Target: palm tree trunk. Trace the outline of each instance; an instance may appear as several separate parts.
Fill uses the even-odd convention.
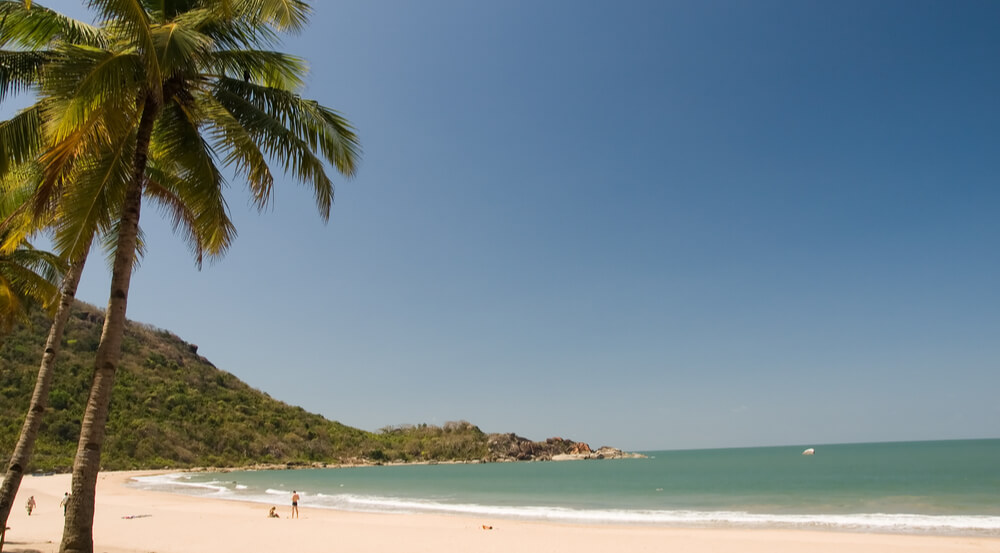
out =
[[[10,460],[0,491],[0,552],[3,547],[6,524],[26,468],[31,458],[35,441],[47,406],[49,393],[54,373],[55,362],[62,340],[64,329],[75,301],[75,296],[87,258],[87,252],[81,258],[70,264],[61,284],[61,299],[48,335],[33,394],[18,441]]]
[[[137,132],[136,147],[132,178],[127,188],[121,217],[113,267],[109,301],[100,343],[97,351],[92,385],[81,428],[81,434],[73,469],[70,500],[66,512],[60,553],[93,553],[93,525],[97,479],[100,468],[100,456],[106,433],[106,426],[115,374],[121,357],[121,346],[125,329],[127,299],[136,250],[142,194],[149,146],[154,122],[160,106],[151,93],[147,94]]]

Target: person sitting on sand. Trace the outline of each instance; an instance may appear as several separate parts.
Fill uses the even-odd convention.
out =
[[[270,518],[280,518],[276,511],[276,507],[272,506],[269,511],[268,516]]]
[[[33,510],[36,506],[36,501],[34,497],[35,496],[30,496],[26,504],[26,509],[29,517],[31,515]]]

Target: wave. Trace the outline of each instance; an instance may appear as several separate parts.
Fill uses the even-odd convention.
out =
[[[229,490],[226,484],[220,481],[212,481],[206,482],[192,481],[190,475],[180,473],[135,477],[131,480],[137,488],[145,489],[189,493],[195,490],[201,491],[198,495],[213,494],[224,494]]]
[[[500,518],[505,519],[587,524],[616,524],[648,526],[778,528],[898,533],[989,536],[1000,536],[1000,516],[976,515],[930,515],[886,513],[828,514],[766,514],[737,511],[590,509],[544,506],[505,506],[469,503],[448,503],[430,500],[385,496],[350,494],[307,494],[299,490],[301,507],[367,512],[394,513],[428,513]],[[235,482],[212,481],[208,482],[191,481],[188,475],[179,473],[135,478],[132,485],[139,488],[233,500],[273,504],[277,495],[287,499],[292,491],[272,488],[256,490]]]
[[[352,510],[491,516],[499,518],[594,524],[625,524],[671,526],[742,527],[772,527],[912,533],[966,533],[1000,535],[1000,516],[950,516],[877,513],[788,515],[790,514],[761,514],[738,511],[650,510],[623,510],[582,509],[542,506],[502,506],[471,504],[452,504],[397,498],[345,495],[337,496],[337,503]]]

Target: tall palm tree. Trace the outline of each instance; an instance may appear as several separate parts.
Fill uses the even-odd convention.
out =
[[[25,1],[23,7],[17,2],[0,2],[0,67],[0,102],[13,93],[37,89],[42,64],[52,57],[48,49],[60,40],[92,43],[98,29],[39,7],[29,12],[30,2]],[[35,161],[41,142],[41,114],[44,106],[37,104],[6,121],[0,122],[0,180],[4,202],[4,222],[0,229],[6,241],[0,246],[0,252],[9,251],[12,244],[50,223],[51,219],[26,208],[30,205],[34,187],[41,175]],[[70,263],[59,289],[59,300],[45,345],[34,389],[22,429],[9,461],[0,490],[0,551],[3,547],[7,521],[24,473],[28,466],[47,405],[55,364],[65,327],[86,260],[85,252]],[[89,251],[91,236],[83,251]],[[16,49],[6,50],[12,44]]]
[[[20,484],[32,455],[34,444],[48,404],[48,397],[64,330],[75,300],[75,296],[89,252],[90,244],[95,237],[105,232],[98,228],[83,232],[84,247],[76,259],[68,265],[59,288],[57,308],[45,344],[35,386],[21,432],[10,459],[0,489],[0,551],[3,546],[6,523]],[[0,218],[13,206],[20,205],[21,217],[17,217],[19,209],[15,207],[13,216],[9,216],[0,227],[0,262],[8,259],[10,249],[23,250],[23,246],[13,244],[26,229],[33,231],[39,226],[47,226],[42,219],[23,217],[31,212],[21,202],[30,201],[32,197],[16,198],[17,194],[37,184],[29,179],[18,181],[19,190],[8,187],[0,178],[0,193],[5,201],[15,197],[12,203],[0,206]],[[171,211],[175,224],[187,237],[199,263],[204,253],[215,256],[220,252],[204,252],[204,228],[196,227],[195,216],[183,201],[184,194],[178,196],[169,188],[153,184],[148,189],[147,197]],[[229,218],[219,221],[201,221],[201,227],[208,227],[208,233],[217,233],[219,225],[225,228],[224,234],[233,235]],[[99,227],[111,228],[106,213],[99,220]],[[102,209],[105,202],[92,202],[95,211]],[[58,213],[54,218],[60,220]]]
[[[134,140],[104,141],[104,135],[93,131],[65,153],[55,177],[45,187],[41,165],[36,159],[43,144],[48,140],[43,122],[59,119],[59,111],[68,105],[55,88],[43,78],[59,74],[44,64],[60,61],[73,52],[65,44],[104,45],[110,38],[101,30],[60,15],[37,5],[28,12],[16,2],[0,2],[0,48],[11,42],[22,49],[10,51],[0,50],[0,101],[10,90],[30,90],[41,96],[41,100],[8,121],[0,122],[0,189],[12,213],[0,226],[9,243],[3,245],[0,253],[28,234],[50,225],[56,232],[56,241],[65,256],[72,260],[61,285],[61,298],[47,340],[29,410],[0,490],[0,529],[4,527],[29,459],[45,409],[57,353],[91,243],[97,235],[114,236],[125,183],[128,179]],[[200,267],[204,254],[217,257],[225,251],[235,234],[219,190],[204,190],[185,179],[185,161],[153,156],[147,167],[146,197],[161,206],[173,219],[175,229],[184,233]],[[90,129],[101,131],[110,125],[99,116],[92,118]],[[0,550],[4,541],[0,530]]]
[[[54,365],[70,310],[85,262],[84,258],[69,265],[62,279],[58,293],[58,303],[46,342],[38,375],[23,427],[11,456],[0,490],[0,552],[5,540],[6,524],[18,489],[31,456],[36,438],[45,412],[54,371]],[[6,179],[2,178],[4,206],[0,209],[0,214],[6,214],[5,224],[0,233],[7,242],[0,245],[0,256],[10,249],[23,230],[16,227],[9,215],[18,210],[28,198],[23,193],[25,188],[9,187],[10,175]],[[15,178],[22,176],[15,172]]]
[[[128,179],[120,198],[110,296],[73,470],[72,499],[67,510],[61,552],[92,552],[94,495],[112,387],[120,356],[131,273],[138,243],[138,226],[143,193],[175,176],[192,185],[188,203],[196,217],[218,217],[211,209],[225,182],[220,167],[227,166],[247,183],[253,202],[261,209],[268,204],[274,182],[268,160],[279,161],[284,170],[311,187],[322,218],[328,219],[334,190],[324,160],[346,176],[353,175],[360,148],[351,126],[336,112],[296,94],[306,70],[302,60],[268,49],[283,32],[302,28],[310,7],[300,0],[194,0],[186,1],[90,0],[89,5],[97,10],[108,42],[96,45],[62,44],[44,68],[47,97],[54,107],[44,121],[46,144],[38,160],[43,174],[37,194],[39,205],[57,199],[67,217],[63,228],[73,228],[79,203],[55,194],[80,150],[130,154]],[[65,190],[87,190],[86,184],[75,183]],[[223,237],[205,236],[207,244]]]

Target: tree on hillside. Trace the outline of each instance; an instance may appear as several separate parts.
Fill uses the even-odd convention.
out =
[[[217,0],[158,2],[90,0],[103,22],[100,30],[112,39],[101,45],[60,44],[55,62],[45,61],[46,80],[60,106],[46,122],[46,143],[39,159],[42,171],[38,203],[53,200],[46,192],[55,191],[80,148],[131,152],[129,175],[112,235],[116,237],[110,297],[73,471],[72,499],[67,513],[61,551],[92,551],[94,496],[111,390],[120,355],[129,285],[139,237],[138,226],[142,195],[152,184],[154,175],[149,168],[155,158],[176,160],[185,170],[173,172],[198,186],[207,202],[220,194],[224,180],[219,166],[228,166],[247,182],[254,203],[263,209],[269,201],[274,181],[267,160],[278,160],[286,171],[311,186],[322,217],[328,218],[334,192],[323,159],[349,177],[354,171],[359,146],[351,127],[338,113],[301,97],[296,93],[306,69],[300,59],[265,49],[275,44],[280,32],[302,28],[310,9],[304,2],[288,0]],[[65,184],[66,191],[85,189],[84,184]],[[72,209],[64,209],[70,225],[74,221]]]

